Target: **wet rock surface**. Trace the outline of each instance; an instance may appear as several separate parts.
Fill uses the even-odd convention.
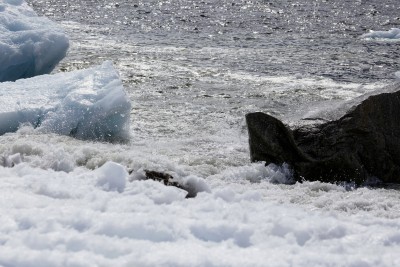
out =
[[[400,183],[400,91],[392,93],[385,93],[369,97],[360,104],[350,109],[344,116],[337,120],[324,123],[319,125],[305,126],[291,130],[276,118],[260,112],[247,114],[246,118],[249,134],[251,161],[264,161],[268,164],[270,163],[281,164],[285,162],[292,166],[296,180],[317,180],[325,182],[335,182],[346,181],[362,184],[369,180],[378,178],[382,183]]]
[[[192,198],[196,197],[197,193],[197,192],[192,189],[189,185],[185,185],[185,184],[181,182],[175,181],[173,176],[167,173],[154,171],[146,170],[144,170],[145,174],[145,179],[148,179],[156,181],[161,182],[166,186],[173,186],[186,191],[188,192],[186,196],[186,198]]]

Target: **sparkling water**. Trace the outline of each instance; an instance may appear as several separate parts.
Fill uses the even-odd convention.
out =
[[[377,91],[394,82],[394,73],[399,70],[400,40],[390,39],[370,40],[361,36],[371,30],[384,31],[400,27],[400,6],[397,0],[304,0],[265,1],[261,0],[157,0],[126,0],[116,1],[84,0],[28,0],[35,11],[50,18],[62,26],[70,38],[71,46],[67,56],[53,72],[63,72],[90,67],[111,59],[119,73],[132,103],[130,137],[128,143],[107,143],[77,140],[72,137],[41,133],[26,124],[16,132],[0,136],[0,158],[9,168],[0,167],[0,266],[276,266],[399,266],[398,252],[400,245],[400,195],[398,190],[361,188],[316,182],[306,182],[293,185],[282,184],[289,172],[287,166],[266,166],[262,163],[250,163],[245,114],[254,111],[268,112],[289,124],[367,93]],[[182,191],[153,181],[136,181],[127,172],[140,173],[144,169],[166,172],[177,178],[191,179],[203,184],[207,191],[188,201]],[[20,0],[4,0],[12,3]]]
[[[131,127],[131,141],[127,144],[86,143],[66,137],[47,135],[51,147],[60,148],[78,166],[95,168],[108,160],[114,160],[132,169],[153,168],[158,170],[196,174],[210,180],[223,179],[227,172],[249,167],[249,155],[244,114],[254,111],[263,111],[278,117],[289,124],[306,114],[315,112],[380,88],[394,82],[394,72],[400,69],[399,57],[400,53],[398,40],[377,41],[360,38],[370,30],[386,30],[400,26],[400,8],[397,1],[278,1],[199,1],[80,1],[32,0],[27,2],[40,14],[47,16],[62,25],[71,39],[71,47],[68,55],[54,72],[75,70],[112,60],[119,72],[133,104]],[[45,151],[40,157],[25,158],[34,165],[43,166],[51,165],[46,157],[54,149],[41,146],[42,135],[30,135],[25,138]],[[13,150],[14,142],[23,143],[24,136],[10,134],[3,138],[3,150]]]

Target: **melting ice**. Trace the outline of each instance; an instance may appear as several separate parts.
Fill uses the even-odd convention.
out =
[[[38,128],[23,125],[15,132],[3,134],[0,139],[1,164],[10,168],[0,167],[0,266],[270,266],[400,266],[397,254],[400,247],[400,206],[398,191],[366,188],[348,190],[341,186],[316,182],[291,185],[275,184],[286,180],[287,169],[257,163],[249,164],[247,138],[240,124],[245,112],[261,108],[286,111],[300,102],[303,94],[307,103],[324,98],[340,101],[356,97],[379,87],[352,83],[346,84],[299,75],[294,80],[284,76],[267,77],[258,73],[239,71],[231,64],[225,73],[217,64],[211,68],[205,67],[208,57],[227,62],[221,55],[246,58],[255,49],[238,50],[236,46],[229,49],[198,49],[195,53],[198,58],[189,61],[194,49],[175,49],[170,45],[138,46],[113,40],[95,25],[91,28],[83,23],[65,22],[75,44],[64,66],[88,64],[101,60],[98,55],[110,55],[124,78],[133,75],[126,91],[135,102],[131,123],[135,123],[128,133],[137,133],[128,142],[115,144],[79,140],[66,135],[82,137],[106,136],[110,129],[99,135],[98,127],[91,128],[91,123],[110,118],[108,126],[122,125],[130,107],[117,75],[109,63],[83,71],[39,77],[1,85],[2,115],[18,122],[14,124],[4,119],[2,128],[19,128],[19,122],[29,122]],[[133,6],[131,1],[119,1],[118,5],[104,5],[107,14],[129,6],[140,16],[169,16],[173,11],[153,13],[152,5],[174,7],[180,12],[193,9],[200,12],[199,5],[217,7],[221,2],[226,11],[235,8],[247,19],[247,11],[268,4],[260,1],[208,1],[185,0],[176,7],[164,1],[139,1]],[[180,189],[155,182],[135,179],[145,168],[169,173],[178,179],[189,181],[205,190],[189,201]],[[92,1],[33,1],[42,5],[61,5],[77,11],[99,11],[104,7]],[[26,7],[22,0],[2,1],[4,6]],[[187,23],[193,16],[182,16],[179,23]],[[220,96],[228,87],[230,91],[228,99]],[[207,22],[209,13],[195,18]],[[119,104],[117,110],[111,109],[110,103]],[[93,12],[99,21],[106,19]],[[308,2],[301,0],[294,8]],[[177,60],[178,55],[186,57],[181,61]],[[142,27],[148,29],[147,19]],[[162,35],[163,42],[171,41]],[[323,0],[320,5],[333,2]],[[279,39],[286,37],[281,31]]]
[[[389,40],[393,40],[400,39],[400,29],[398,28],[392,28],[392,29],[385,31],[372,31],[369,33],[362,35],[362,38],[372,39]]]
[[[50,73],[61,59],[65,57],[69,44],[68,39],[61,28],[53,22],[44,17],[38,17],[34,11],[22,0],[0,0],[0,82],[5,81],[13,81],[22,78],[27,78],[37,75]]]
[[[76,137],[82,139],[88,139],[114,141],[126,141],[129,137],[129,126],[131,105],[118,75],[112,66],[111,62],[106,62],[99,66],[69,73],[60,73],[53,75],[43,75],[28,79],[24,79],[13,82],[0,83],[0,134],[17,131],[21,124],[30,124],[43,133],[49,132]]]

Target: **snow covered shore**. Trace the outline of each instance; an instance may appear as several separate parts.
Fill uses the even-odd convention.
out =
[[[34,11],[22,0],[0,0],[0,82],[7,81],[13,81],[22,78],[32,77],[38,75],[50,73],[61,59],[65,57],[69,44],[68,39],[61,28],[53,22],[44,17],[38,17]]]
[[[15,82],[8,82],[0,83],[0,134],[17,131],[20,126],[27,123],[44,133],[49,132],[71,136],[81,139],[88,139],[112,141],[123,141],[129,139],[129,129],[131,105],[117,73],[110,62],[106,62],[99,66],[69,73],[60,73],[53,75],[44,75],[26,79],[22,79]]]

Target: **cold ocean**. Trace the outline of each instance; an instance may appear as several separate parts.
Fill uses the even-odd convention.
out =
[[[29,0],[28,2],[39,15],[46,16],[63,27],[70,39],[70,48],[66,57],[52,73],[59,73],[88,68],[110,59],[119,73],[132,104],[129,142],[120,144],[85,141],[63,136],[38,132],[26,125],[17,132],[0,136],[0,152],[7,156],[20,153],[21,158],[14,168],[0,168],[0,266],[399,266],[400,232],[400,192],[396,190],[363,188],[353,190],[340,186],[316,182],[291,185],[276,183],[285,180],[287,170],[283,167],[266,167],[261,163],[250,164],[247,133],[244,117],[247,112],[265,111],[291,124],[303,116],[395,83],[395,72],[400,70],[400,38],[387,32],[393,28],[400,28],[400,6],[397,0],[279,1],[248,0],[106,1],[85,1]],[[209,188],[194,199],[186,200],[180,191],[149,181],[131,181],[125,168],[138,172],[144,169],[170,172],[174,177],[204,179]],[[370,30],[381,31],[369,36]]]

